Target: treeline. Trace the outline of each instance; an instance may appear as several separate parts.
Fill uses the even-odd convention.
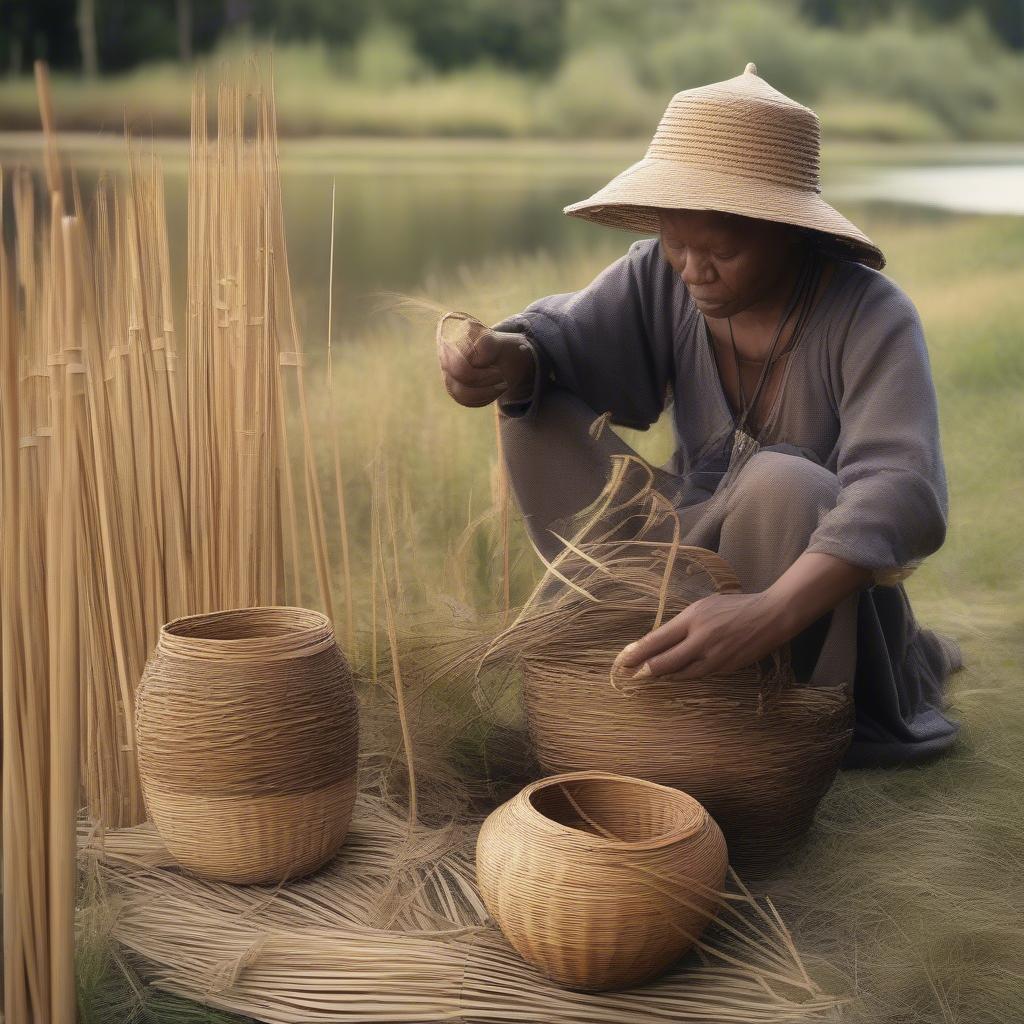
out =
[[[572,52],[603,38],[653,42],[680,31],[690,19],[706,16],[709,0],[379,0],[49,0],[2,0],[0,26],[0,70],[13,74],[23,73],[40,57],[59,70],[80,70],[89,75],[127,70],[148,62],[188,61],[214,50],[226,39],[238,36],[269,38],[283,43],[316,41],[338,49],[352,48],[362,36],[385,24],[402,33],[416,59],[427,69],[443,72],[484,63],[530,73],[554,73]],[[921,27],[950,25],[968,16],[981,20],[990,34],[1009,49],[1024,50],[1024,4],[1019,0],[774,0],[774,4],[798,15],[807,25],[860,31],[895,19]]]
[[[38,58],[46,59],[55,70],[81,69],[87,74],[122,71],[153,61],[187,61],[215,49],[224,39],[244,34],[286,43],[318,41],[337,48],[349,47],[372,26],[384,22],[400,27],[408,36],[416,55],[439,72],[485,61],[525,70],[552,70],[567,50],[568,0],[284,0],[11,0],[3,0],[4,19],[0,23],[0,67],[15,74],[25,70]]]

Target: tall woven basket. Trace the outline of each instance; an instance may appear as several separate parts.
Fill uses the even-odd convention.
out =
[[[485,905],[516,951],[562,987],[594,991],[622,988],[642,983],[660,974],[692,946],[717,908],[729,860],[720,828],[695,799],[673,789],[604,772],[576,772],[545,779],[530,785],[491,814],[480,831],[477,846],[477,881]]]
[[[773,859],[791,847],[810,826],[819,801],[831,785],[852,735],[853,707],[849,688],[795,686],[784,649],[768,683],[760,667],[697,680],[677,680],[669,676],[617,687],[610,682],[612,651],[579,652],[569,661],[555,662],[536,653],[522,657],[525,705],[530,733],[541,765],[551,773],[588,769],[633,775],[685,791],[701,802],[724,830],[733,859],[747,866]],[[697,569],[721,592],[739,592],[739,583],[730,566],[713,551],[679,547],[675,557]],[[613,651],[635,635],[613,645]]]
[[[137,700],[136,729],[140,775],[147,809],[169,851],[182,867],[204,877],[236,883],[271,883],[313,872],[338,851],[348,831],[357,790],[358,708],[349,667],[336,642],[327,616],[301,608],[267,607],[224,611],[181,618],[164,626],[144,674]]]

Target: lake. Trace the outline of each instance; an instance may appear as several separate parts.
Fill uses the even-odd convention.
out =
[[[545,251],[557,256],[607,235],[607,230],[560,214],[563,206],[587,196],[643,154],[645,142],[608,142],[323,139],[280,143],[290,257],[300,315],[307,332],[316,337],[325,324],[332,183],[337,182],[335,302],[339,342],[347,331],[359,330],[382,301],[381,293],[429,287],[430,278],[459,271],[470,275],[484,260]],[[872,220],[935,218],[962,213],[1024,213],[1024,146],[962,145],[955,146],[833,145],[824,149],[824,194],[869,231]],[[79,172],[86,189],[103,169],[123,169],[123,143],[117,138],[70,134],[61,138],[62,154]],[[184,245],[187,143],[162,139],[153,145],[165,164],[172,247]],[[40,164],[40,136],[30,133],[0,135],[0,164]],[[551,292],[569,286],[552,280]]]

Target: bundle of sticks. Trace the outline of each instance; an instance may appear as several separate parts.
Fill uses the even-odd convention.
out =
[[[335,618],[323,499],[316,469],[303,374],[303,353],[287,265],[273,93],[259,77],[218,88],[216,137],[207,134],[208,96],[201,80],[195,88],[188,199],[187,314],[183,332],[176,322],[161,165],[129,141],[127,179],[102,178],[90,197],[60,165],[45,67],[36,66],[45,143],[44,186],[25,168],[6,175],[14,221],[0,248],[0,380],[3,567],[0,579],[4,709],[5,1020],[9,1023],[74,1020],[75,819],[84,800],[89,816],[111,827],[145,820],[134,746],[134,694],[161,624],[182,615],[220,608],[313,603]],[[336,451],[336,493],[344,536],[344,494]],[[300,472],[293,470],[291,433],[298,434]],[[352,643],[351,600],[345,600],[345,632]],[[343,571],[346,598],[351,594],[346,556]],[[312,564],[316,595],[303,577]]]

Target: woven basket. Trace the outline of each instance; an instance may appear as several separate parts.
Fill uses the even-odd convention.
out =
[[[606,772],[575,772],[536,781],[492,813],[481,828],[477,845],[477,881],[486,908],[519,954],[562,987],[591,991],[625,988],[654,978],[692,947],[716,909],[729,861],[725,841],[716,823],[695,799],[674,789]]]
[[[270,607],[232,610],[182,618],[165,625],[145,670],[137,699],[136,722],[139,768],[147,809],[169,851],[183,868],[203,877],[237,883],[278,882],[314,871],[338,851],[347,835],[357,788],[358,708],[349,668],[335,641],[331,622],[321,613],[298,608]]]
[[[817,804],[830,787],[852,734],[853,706],[850,689],[787,685],[766,694],[761,671],[755,667],[727,675],[684,681],[667,676],[633,685],[627,693],[614,689],[609,682],[610,657],[600,654],[560,664],[538,657],[523,657],[524,698],[530,732],[540,764],[550,773],[589,769],[632,775],[683,790],[703,803],[724,831],[734,861],[748,866],[773,859],[791,847],[811,825]],[[730,566],[712,551],[680,547],[679,558],[697,561],[720,592],[738,592],[740,586]],[[782,650],[780,679],[790,679],[787,651]]]

